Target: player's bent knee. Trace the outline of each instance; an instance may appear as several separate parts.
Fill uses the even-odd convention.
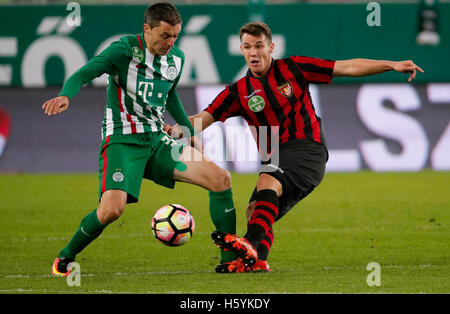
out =
[[[97,210],[98,218],[101,224],[107,224],[111,223],[119,218],[123,213],[125,209],[126,201],[126,192],[125,196],[121,193],[110,191],[106,191],[103,195],[99,206]]]
[[[230,172],[229,172],[225,170],[224,169],[223,180],[224,188],[227,189],[231,188],[231,176]]]
[[[107,206],[103,206],[103,207],[99,206],[98,211],[98,218],[101,224],[109,224],[116,220],[123,214],[125,207],[123,206],[112,205],[108,205]]]
[[[211,180],[211,186],[210,190],[214,192],[218,192],[226,190],[230,188],[231,188],[231,177],[230,173],[226,170],[219,168],[216,172],[212,174],[210,178]]]
[[[277,194],[278,198],[283,192],[282,186],[281,184],[277,179],[270,175],[264,173],[262,174],[261,174],[257,182],[257,183],[256,187],[257,191],[268,189],[274,190]]]

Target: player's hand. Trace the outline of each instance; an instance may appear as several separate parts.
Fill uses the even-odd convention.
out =
[[[409,82],[410,82],[414,79],[415,79],[417,71],[420,71],[421,73],[425,73],[424,72],[420,67],[415,64],[410,60],[406,60],[408,61],[403,61],[395,62],[393,67],[395,71],[403,73],[409,73],[410,75],[408,81]]]
[[[165,124],[163,130],[168,134],[175,139],[180,139],[184,137],[184,134],[182,128],[177,124],[173,125],[175,126],[170,126],[169,124]]]
[[[63,112],[68,109],[69,105],[69,98],[66,96],[58,96],[47,101],[41,106],[44,111],[48,116],[62,113]]]
[[[198,150],[199,152],[203,153],[203,146],[201,140],[196,136],[192,136],[190,140],[190,145],[194,148]]]
[[[165,124],[162,130],[171,136],[176,139],[181,139],[185,136],[184,135],[182,128],[177,124],[173,125],[175,126],[170,126],[169,124]],[[201,152],[203,152],[203,146],[201,140],[196,136],[192,136],[189,141],[191,146]]]
[[[172,133],[172,127],[168,124],[166,123],[163,128],[163,131],[167,133],[169,135],[173,134]]]

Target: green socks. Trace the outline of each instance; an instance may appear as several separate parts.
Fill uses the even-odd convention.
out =
[[[100,235],[106,226],[101,224],[98,219],[97,214],[97,210],[95,210],[83,218],[79,227],[76,231],[74,235],[68,244],[64,249],[60,251],[58,257],[66,257],[74,259],[77,254],[81,252],[84,248]]]
[[[231,188],[225,191],[217,192],[209,191],[210,205],[210,213],[212,221],[215,226],[216,230],[229,233],[230,234],[236,234],[236,212],[233,201],[232,196],[232,192]],[[230,251],[225,251],[221,248],[221,259],[220,263],[226,263],[236,259],[237,257],[235,253]]]

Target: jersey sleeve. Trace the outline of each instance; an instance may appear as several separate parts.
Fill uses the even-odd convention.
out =
[[[195,135],[195,131],[193,127],[188,118],[181,101],[176,91],[173,91],[173,92],[169,94],[167,102],[167,109],[168,111],[177,123],[181,126],[187,127],[188,128],[191,135]]]
[[[309,83],[320,84],[328,84],[331,82],[335,61],[303,56],[291,56],[291,60],[295,62],[300,69],[304,77]]]
[[[237,95],[231,91],[232,87],[227,86],[213,101],[205,110],[212,115],[215,120],[223,122],[230,117],[237,116],[241,116],[240,104],[239,99]]]
[[[112,75],[117,74],[120,63],[123,63],[128,54],[127,53],[127,49],[124,43],[120,41],[116,41],[109,46],[101,53],[90,60],[82,67],[68,78],[63,87],[59,95],[60,96],[66,96],[70,99],[77,94],[83,85],[105,73]]]
[[[180,70],[176,79],[170,91],[169,92],[167,101],[166,106],[167,110],[177,123],[181,126],[187,127],[191,135],[195,135],[195,131],[192,125],[189,120],[181,101],[177,92],[176,89],[181,76],[184,63],[184,55],[182,55],[182,61]]]

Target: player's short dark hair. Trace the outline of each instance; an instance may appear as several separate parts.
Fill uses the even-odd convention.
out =
[[[163,21],[173,26],[174,26],[182,22],[181,16],[175,6],[170,3],[164,2],[160,2],[162,3],[157,3],[150,6],[146,9],[144,17],[144,23],[148,24],[151,28],[159,26],[161,21]]]
[[[250,22],[241,27],[239,34],[240,39],[242,40],[242,36],[246,33],[251,35],[254,36],[258,36],[262,34],[263,34],[268,38],[271,43],[272,41],[272,35],[271,30],[268,25],[262,22]]]

